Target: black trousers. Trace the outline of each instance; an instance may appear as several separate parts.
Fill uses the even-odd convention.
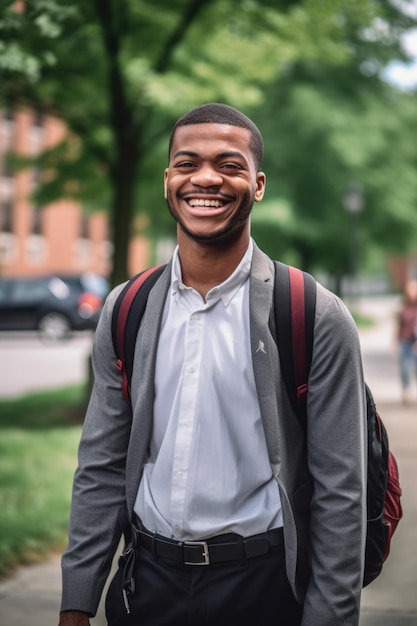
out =
[[[295,600],[287,578],[285,569],[284,546],[278,546],[271,549],[268,554],[240,561],[202,565],[186,565],[167,559],[155,557],[143,547],[138,554],[135,569],[135,593],[129,596],[130,615],[126,610],[122,594],[122,569],[118,570],[110,585],[106,600],[106,615],[109,626],[237,626],[248,623],[258,626],[300,626],[303,610]]]

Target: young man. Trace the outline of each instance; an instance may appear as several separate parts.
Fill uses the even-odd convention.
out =
[[[120,521],[127,509],[134,538],[108,591],[106,608],[110,626],[134,624],[146,626],[232,626],[241,622],[280,626],[354,626],[358,625],[366,522],[365,486],[366,432],[364,386],[359,342],[353,320],[340,300],[318,284],[312,367],[309,380],[307,438],[292,412],[281,375],[276,344],[269,325],[273,296],[274,272],[272,261],[257,248],[249,233],[252,204],[263,200],[266,178],[261,169],[263,150],[261,135],[255,125],[239,111],[221,104],[207,104],[190,111],[177,121],[171,137],[164,187],[169,209],[177,223],[178,245],[170,262],[152,290],[137,338],[132,383],[132,412],[121,394],[121,376],[116,368],[111,336],[111,314],[120,286],[109,296],[96,333],[93,353],[95,383],[83,430],[74,485],[69,544],[63,558],[63,594],[60,626],[85,626],[95,614],[120,536]]]

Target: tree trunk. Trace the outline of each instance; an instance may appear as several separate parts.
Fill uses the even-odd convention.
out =
[[[115,168],[113,186],[114,191],[112,207],[113,251],[113,260],[111,278],[112,287],[126,280],[129,276],[128,259],[133,217],[135,212],[135,178],[139,161],[136,146],[125,146],[125,148],[120,147]]]

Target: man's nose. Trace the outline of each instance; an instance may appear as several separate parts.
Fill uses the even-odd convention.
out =
[[[206,187],[213,186],[220,186],[223,182],[223,178],[217,169],[209,165],[205,165],[198,168],[198,170],[194,172],[190,179],[192,183],[198,186]]]

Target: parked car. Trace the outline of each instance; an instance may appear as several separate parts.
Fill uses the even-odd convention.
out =
[[[109,291],[108,281],[102,276],[92,273],[86,273],[79,275],[60,274],[26,278],[17,277],[0,279],[0,330],[37,330],[41,338],[46,341],[56,341],[71,337],[72,331],[94,329],[98,321],[105,298]]]

